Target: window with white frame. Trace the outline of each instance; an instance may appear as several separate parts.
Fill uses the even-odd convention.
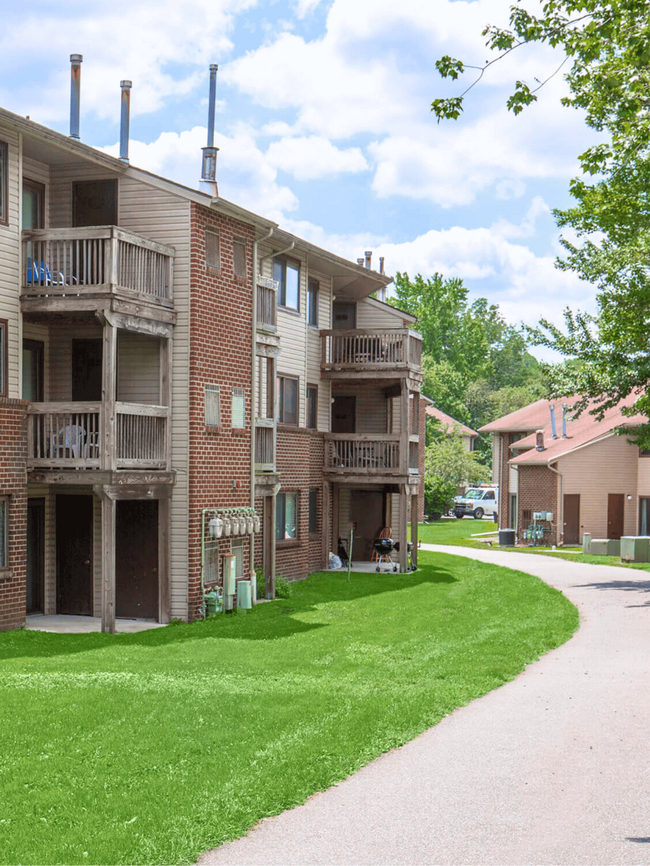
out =
[[[0,496],[0,569],[4,569],[8,567],[9,560],[8,553],[8,497],[4,496]]]
[[[8,225],[8,146],[6,142],[0,141],[0,224]]]
[[[282,423],[297,426],[299,422],[298,411],[298,390],[299,382],[298,378],[282,375],[278,375],[277,380],[278,402],[278,421]]]
[[[220,406],[220,390],[219,385],[205,384],[205,400],[204,405],[205,425],[209,427],[221,427]]]
[[[300,287],[300,267],[298,263],[284,258],[279,258],[274,260],[273,265],[273,279],[279,283],[278,300],[279,305],[289,309],[298,311],[300,307],[299,303]]]
[[[220,260],[220,240],[218,232],[207,230],[205,232],[205,254],[206,266],[215,269],[220,269],[221,265]]]
[[[245,428],[245,392],[243,388],[232,387],[232,391],[231,426],[234,428]]]
[[[295,540],[298,536],[298,493],[288,493],[282,492],[277,495],[276,504],[276,541],[291,540]]]

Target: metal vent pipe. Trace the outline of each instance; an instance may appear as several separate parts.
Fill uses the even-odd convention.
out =
[[[365,251],[365,267],[369,269],[371,268],[371,265],[372,251]]]
[[[129,148],[129,130],[130,108],[130,92],[132,85],[131,80],[124,80],[120,82],[121,92],[121,115],[120,138],[120,152],[119,159],[128,164],[129,160],[128,152]]]
[[[82,54],[70,54],[71,68],[71,88],[70,111],[70,130],[69,137],[78,140],[80,137],[79,133],[80,123],[80,71],[83,58]]]
[[[556,425],[555,416],[555,407],[553,404],[549,404],[551,424],[552,436],[553,440],[557,439]]]
[[[216,178],[216,168],[218,148],[214,146],[215,109],[216,105],[216,80],[218,68],[218,64],[210,64],[210,71],[209,100],[207,146],[202,149],[202,164],[201,189],[214,197],[218,196],[218,188]]]

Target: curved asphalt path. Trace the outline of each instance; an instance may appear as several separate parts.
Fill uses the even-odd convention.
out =
[[[581,627],[573,638],[532,665],[515,680],[460,709],[410,743],[375,760],[352,777],[294,809],[260,823],[243,838],[202,855],[199,864],[497,864],[650,864],[650,573],[638,570],[579,564],[546,556],[423,545],[427,549],[487,561],[535,574],[559,589],[580,609]]]

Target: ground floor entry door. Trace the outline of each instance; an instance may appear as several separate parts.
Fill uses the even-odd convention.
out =
[[[576,545],[581,543],[580,534],[580,494],[566,494],[564,498],[564,543],[568,545]]]
[[[116,616],[123,618],[152,619],[158,620],[158,600],[159,596],[158,569],[158,500],[117,500],[116,505]]]
[[[384,491],[362,490],[351,490],[350,511],[350,521],[355,524],[353,560],[370,561],[374,551],[373,542],[379,538],[381,532],[385,525],[385,495]]]
[[[93,495],[56,495],[56,565],[57,569],[56,582],[57,614],[84,615],[92,615],[93,505]]]
[[[624,531],[624,494],[608,494],[608,512],[607,537],[610,539],[620,539]]]

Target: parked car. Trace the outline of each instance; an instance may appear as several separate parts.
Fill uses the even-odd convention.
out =
[[[494,486],[488,487],[479,487],[467,489],[463,495],[455,497],[454,506],[452,510],[454,515],[459,519],[467,515],[471,516],[476,519],[480,519],[485,515],[491,516],[494,521],[498,523],[498,488]]]

